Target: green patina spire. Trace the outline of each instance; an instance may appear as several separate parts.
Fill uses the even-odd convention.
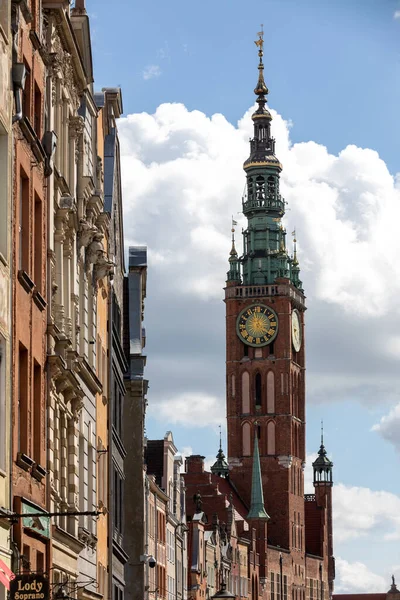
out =
[[[232,247],[230,252],[229,263],[229,270],[227,274],[227,282],[241,282],[240,272],[240,268],[239,259],[235,246],[235,239],[234,235],[235,231],[235,227],[238,223],[232,218],[232,226],[231,230],[232,236]]]
[[[256,43],[258,49],[259,63],[258,67],[259,75],[255,90],[258,107],[252,116],[254,127],[254,135],[250,142],[250,155],[243,165],[246,175],[246,190],[242,200],[243,212],[248,222],[247,227],[243,232],[243,255],[239,258],[235,257],[230,267],[228,281],[242,282],[246,285],[274,284],[278,277],[288,278],[294,286],[301,290],[302,286],[299,275],[300,270],[297,259],[289,257],[286,246],[285,232],[281,220],[285,213],[285,202],[280,193],[280,173],[283,167],[275,154],[275,140],[271,135],[271,126],[272,116],[267,107],[268,89],[264,80],[263,48],[264,43],[262,30]],[[243,275],[241,280],[240,269]]]
[[[269,520],[269,516],[265,510],[264,506],[263,489],[262,485],[261,468],[260,462],[258,441],[257,432],[255,432],[253,462],[252,479],[251,502],[250,510],[247,516],[247,519],[264,519]]]

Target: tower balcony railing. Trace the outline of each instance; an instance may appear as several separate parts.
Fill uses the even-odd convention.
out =
[[[272,210],[282,216],[284,215],[284,203],[280,195],[276,198],[275,196],[271,196],[260,198],[253,199],[253,198],[247,200],[243,202],[243,213],[251,210],[265,209],[263,210]]]
[[[242,298],[255,297],[270,296],[278,294],[278,285],[259,285],[257,286],[239,286],[235,287],[227,288],[226,293],[227,291],[226,297],[238,297]]]
[[[260,139],[256,138],[252,138],[250,141],[251,154],[258,152],[261,152],[267,154],[275,154],[275,138],[266,138]]]
[[[300,307],[304,307],[305,303],[305,298],[294,286],[289,283],[278,283],[280,284],[262,285],[239,285],[225,288],[225,298],[258,298],[282,295],[283,296],[289,296]]]

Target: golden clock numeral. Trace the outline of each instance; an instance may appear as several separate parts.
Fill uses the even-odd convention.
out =
[[[270,325],[276,327],[277,323],[274,321],[272,321],[271,320]]]
[[[248,341],[252,343],[254,338],[252,337],[254,336],[249,336],[248,339]]]
[[[247,338],[248,336],[249,335],[247,331],[243,331],[242,334],[243,337]]]
[[[275,332],[275,330],[271,328],[270,330],[269,328],[268,335],[272,336]]]
[[[261,343],[260,338],[256,338],[256,343],[259,344]]]
[[[255,312],[261,312],[261,307],[257,306],[255,309]]]

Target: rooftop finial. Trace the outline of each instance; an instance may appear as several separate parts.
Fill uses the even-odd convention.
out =
[[[220,443],[219,447],[221,451],[222,449],[222,429],[220,424],[219,426],[219,433]]]
[[[292,233],[293,239],[293,263],[294,265],[298,265],[297,254],[297,244],[296,233],[296,229],[294,229]]]
[[[258,48],[259,63],[258,67],[259,71],[259,76],[256,88],[254,89],[254,93],[259,96],[263,96],[268,94],[268,89],[265,83],[264,78],[264,72],[263,55],[264,37],[263,25],[261,25],[261,30],[262,31],[258,32],[259,39],[254,42]]]
[[[230,254],[232,256],[237,256],[237,252],[235,246],[235,235],[234,237],[235,231],[235,227],[238,224],[236,220],[235,221],[232,215],[232,224],[231,228],[232,238],[232,246]]]
[[[321,418],[321,446],[323,446],[323,421]]]

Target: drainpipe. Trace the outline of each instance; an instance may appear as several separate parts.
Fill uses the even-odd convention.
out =
[[[323,589],[322,572],[322,563],[320,563],[319,566],[320,585],[320,600],[323,600]]]
[[[108,376],[108,388],[107,392],[108,406],[108,422],[109,426],[108,435],[108,451],[107,455],[108,459],[108,526],[109,550],[108,563],[112,566],[113,550],[113,521],[114,517],[113,498],[113,491],[114,479],[112,475],[112,395],[111,391],[113,355],[113,332],[112,309],[113,280],[110,276],[108,291],[108,347],[109,353]],[[108,597],[112,599],[112,569],[109,569],[108,588]]]
[[[155,561],[157,566],[158,548],[158,539],[159,531],[158,527],[157,508],[157,497],[156,493],[153,492],[154,496],[154,502],[155,524]],[[160,583],[158,579],[159,571],[160,570],[156,567],[157,568],[155,592],[155,600],[157,600],[158,596],[158,587]]]
[[[148,555],[149,551],[149,543],[148,545],[149,537],[149,482],[146,474],[145,476],[145,533],[144,556]],[[147,600],[148,600],[149,596],[149,565],[147,560],[144,565],[145,569],[145,596]]]
[[[283,600],[283,559],[282,554],[281,552],[279,556],[280,574],[280,600]]]

